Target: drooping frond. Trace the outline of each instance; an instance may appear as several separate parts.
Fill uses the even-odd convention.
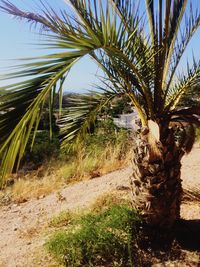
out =
[[[35,24],[35,25],[40,24],[42,30],[49,31],[56,33],[62,32],[64,30],[63,27],[65,23],[64,18],[64,17],[61,18],[52,8],[45,6],[41,1],[42,5],[42,12],[40,13],[35,13],[27,11],[22,10],[15,5],[10,2],[11,1],[5,0],[1,0],[1,2],[0,9],[7,13],[12,15],[16,18],[25,20],[32,25]]]
[[[1,141],[0,153],[3,157],[1,165],[1,174],[3,178],[6,173],[12,171],[13,168],[16,161],[18,167],[32,130],[36,131],[41,117],[41,112],[45,101],[49,93],[54,89],[58,82],[63,76],[70,69],[77,59],[77,57],[66,60],[66,58],[62,59],[50,60],[48,63],[44,61],[42,66],[41,61],[39,64],[35,63],[29,64],[23,71],[15,73],[9,77],[30,76],[34,75],[36,77],[23,82],[18,83],[5,87],[7,93],[0,95],[0,123]],[[28,68],[34,66],[33,70]]]
[[[120,71],[136,77],[132,81],[132,85],[136,87],[137,85],[137,90],[143,90],[143,93],[146,99],[146,103],[148,112],[147,116],[152,116],[153,111],[152,108],[152,95],[151,88],[153,71],[152,64],[152,50],[143,34],[142,30],[139,23],[138,14],[135,10],[130,1],[107,1],[105,11],[101,4],[97,10],[96,1],[88,0],[88,7],[84,1],[71,1],[70,2],[75,9],[82,23],[86,25],[86,30],[95,31],[100,34],[100,32],[103,33],[102,39],[104,40],[103,51],[103,56],[98,61],[102,65],[103,69],[109,71],[107,67],[109,62],[112,71],[115,66],[116,71],[115,76],[116,78],[121,77],[122,83],[125,84],[130,92],[129,84],[127,87],[127,79],[121,75]],[[132,94],[135,99],[136,106],[139,107],[137,98],[133,89]],[[93,15],[91,8],[93,1],[94,5],[95,11]],[[104,61],[106,65],[102,63],[102,58],[105,57]],[[126,19],[122,14],[127,14]],[[98,55],[95,55],[95,59],[97,59]],[[116,8],[112,9],[113,4]]]
[[[194,87],[189,90],[183,94],[178,105],[178,106],[183,107],[196,107],[200,106],[200,89],[198,85]]]

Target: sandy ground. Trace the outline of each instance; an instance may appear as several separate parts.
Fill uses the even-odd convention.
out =
[[[64,210],[68,209],[72,210],[77,209],[81,209],[87,207],[94,202],[97,197],[104,193],[110,192],[122,185],[128,186],[130,182],[128,178],[131,172],[131,168],[126,168],[126,169],[113,172],[104,176],[87,181],[80,182],[66,187],[58,192],[53,193],[41,199],[33,199],[25,203],[19,204],[13,204],[6,206],[0,208],[0,267],[28,267],[33,259],[32,253],[36,248],[40,248],[45,242],[45,237],[39,234],[41,229],[45,228],[49,219]],[[200,189],[200,147],[196,147],[189,155],[184,157],[182,171],[183,187],[191,189]],[[198,204],[183,203],[181,212],[184,219],[200,219],[200,205]],[[182,262],[181,266],[195,266],[200,266],[197,259],[195,265],[185,265]],[[177,264],[169,266],[180,266],[181,265]],[[167,266],[169,265],[156,265],[159,266]]]

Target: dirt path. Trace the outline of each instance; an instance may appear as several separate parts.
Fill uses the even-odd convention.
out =
[[[58,192],[56,192],[38,200],[34,199],[22,204],[14,204],[0,208],[0,267],[29,267],[27,255],[28,255],[38,247],[42,246],[46,239],[37,234],[45,227],[49,219],[64,210],[69,209],[81,209],[90,205],[101,194],[115,190],[119,185],[128,185],[129,183],[128,178],[132,168],[126,168],[126,169],[118,171],[87,181],[80,182],[74,185],[70,185]],[[183,159],[183,166],[182,175],[184,188],[200,188],[200,148],[195,148],[191,153]],[[186,219],[200,219],[200,205],[187,206],[191,204],[182,204],[182,217]]]

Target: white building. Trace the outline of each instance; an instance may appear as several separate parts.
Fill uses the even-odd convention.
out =
[[[121,114],[120,113],[119,118],[113,118],[114,123],[119,127],[130,129],[135,129],[135,130],[139,127],[135,124],[135,120],[139,119],[138,118],[138,114],[135,112],[128,114]]]

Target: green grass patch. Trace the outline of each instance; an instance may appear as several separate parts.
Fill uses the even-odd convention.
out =
[[[80,215],[73,223],[68,225],[67,229],[56,231],[50,238],[46,245],[50,253],[53,254],[58,261],[66,266],[74,267],[83,266],[98,266],[102,265],[111,266],[139,266],[135,264],[137,256],[137,241],[139,237],[138,229],[141,222],[140,216],[127,205],[114,205],[101,212],[88,212],[90,213]],[[61,218],[58,223],[63,222],[61,215]],[[66,222],[69,220],[67,216]],[[54,220],[54,224],[58,224]]]

